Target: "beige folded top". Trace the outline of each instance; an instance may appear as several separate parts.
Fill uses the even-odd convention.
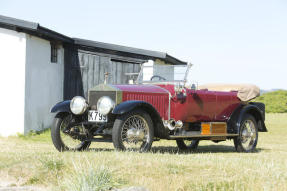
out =
[[[233,91],[237,91],[237,97],[242,101],[249,101],[259,96],[260,96],[260,89],[256,85],[248,84],[206,84],[198,86],[198,90],[207,89],[210,91],[222,91],[226,92]]]

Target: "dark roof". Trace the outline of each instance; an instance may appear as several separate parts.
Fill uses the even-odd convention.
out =
[[[74,38],[74,43],[82,48],[91,49],[95,49],[96,51],[105,52],[116,54],[124,56],[129,56],[137,58],[148,59],[154,59],[158,58],[163,60],[169,63],[179,65],[184,65],[188,63],[178,60],[178,59],[171,56],[166,53],[155,51],[148,50],[130,47],[126,46],[118,45],[107,43],[82,39],[76,38]]]
[[[0,27],[9,29],[14,30],[19,32],[23,32],[49,40],[53,40],[65,42],[74,44],[81,48],[85,49],[92,50],[125,56],[129,56],[137,58],[146,59],[154,59],[158,58],[163,60],[171,64],[188,64],[185,62],[181,61],[176,58],[171,56],[166,53],[130,47],[112,44],[94,41],[81,39],[77,38],[71,38],[41,26],[37,23],[22,20],[4,16],[0,16]]]
[[[49,40],[53,40],[72,43],[74,41],[71,38],[51,30],[44,27],[40,26],[40,24],[32,22],[22,20],[4,16],[0,15],[0,27],[13,30],[20,32],[23,32]]]
[[[22,20],[9,17],[3,16],[0,15],[0,22],[1,24],[5,24],[12,27],[13,26],[18,27],[16,26],[21,27],[27,29],[33,30],[37,30],[37,29],[39,25],[38,23],[30,22]]]

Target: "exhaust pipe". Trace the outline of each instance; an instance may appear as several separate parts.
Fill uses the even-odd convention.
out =
[[[169,130],[173,130],[177,128],[182,128],[183,126],[183,122],[179,120],[177,121],[173,120],[175,119],[172,119],[168,120],[164,120],[164,126],[168,128]]]

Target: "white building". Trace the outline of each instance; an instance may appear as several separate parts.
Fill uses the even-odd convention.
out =
[[[98,42],[79,39],[74,39],[63,35],[41,26],[37,23],[33,23],[3,16],[0,16],[0,85],[1,89],[0,100],[0,113],[2,123],[0,127],[0,136],[6,136],[13,135],[17,133],[26,133],[32,130],[37,131],[42,130],[51,126],[54,115],[50,113],[50,108],[57,103],[65,99],[69,99],[76,95],[86,96],[89,88],[97,84],[102,83],[104,79],[103,72],[109,72],[115,75],[110,80],[111,83],[127,83],[128,80],[124,73],[133,72],[138,72],[140,68],[138,65],[151,59],[157,62],[163,62],[169,64],[187,64],[179,60],[164,53]]]

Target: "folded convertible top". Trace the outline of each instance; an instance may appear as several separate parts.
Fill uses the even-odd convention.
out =
[[[237,91],[237,97],[242,101],[249,101],[259,96],[260,96],[260,89],[256,85],[250,84],[203,84],[205,85],[201,85],[197,88],[200,90],[204,89],[208,89],[210,91],[222,91],[226,92],[233,91]]]

